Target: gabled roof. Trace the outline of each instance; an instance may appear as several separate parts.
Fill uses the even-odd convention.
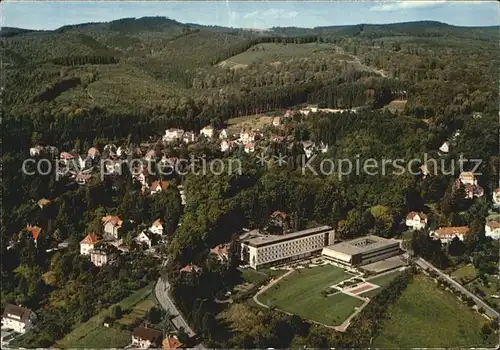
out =
[[[148,328],[143,326],[140,326],[135,328],[132,334],[132,336],[139,338],[143,340],[148,340],[151,342],[158,342],[158,344],[162,337],[162,332],[158,330],[152,328]]]
[[[157,187],[160,186],[161,190],[165,190],[168,189],[169,185],[169,182],[167,181],[155,181],[151,184],[150,188],[153,190],[156,190]]]
[[[51,201],[47,199],[43,198],[39,200],[38,200],[37,204],[41,207],[42,207],[46,205],[51,203]]]
[[[152,224],[152,227],[163,227],[162,221],[159,219],[155,220]]]
[[[459,178],[463,181],[467,181],[465,180],[474,181],[475,179],[475,177],[473,173],[471,172],[461,172]]]
[[[222,244],[210,249],[210,253],[216,255],[221,258],[227,258],[229,254],[229,244]]]
[[[169,336],[163,340],[163,349],[165,350],[176,349],[181,348],[183,344],[179,341],[177,337],[173,336]]]
[[[28,224],[26,227],[27,230],[32,234],[33,240],[37,241],[39,234],[40,234],[42,229],[40,227],[36,226],[32,226]]]
[[[442,227],[438,229],[435,231],[435,235],[439,237],[449,237],[457,235],[467,235],[469,232],[469,228],[466,226],[463,226],[459,227]]]
[[[4,310],[3,315],[2,317],[14,319],[20,318],[21,321],[24,322],[28,320],[31,311],[30,309],[15,305],[11,304],[7,304]]]
[[[179,271],[184,272],[197,272],[201,271],[201,268],[193,264],[189,264],[185,266]]]
[[[60,159],[74,159],[74,156],[71,154],[67,152],[61,152],[60,157]]]
[[[406,218],[410,220],[413,220],[415,216],[419,216],[421,220],[426,221],[427,221],[427,215],[422,212],[417,212],[411,211],[413,212],[408,213]]]
[[[288,216],[288,214],[284,212],[280,211],[276,211],[271,214],[271,218],[276,218],[278,217],[282,219],[286,219]]]
[[[88,156],[95,156],[101,153],[99,151],[96,147],[91,147],[88,151]]]
[[[118,228],[122,226],[123,221],[117,216],[104,216],[101,220],[104,226],[105,225],[110,222],[113,226],[118,227]]]
[[[499,229],[500,227],[500,222],[496,221],[488,221],[485,225],[492,229],[494,229],[492,230]]]
[[[98,243],[99,241],[99,237],[94,233],[89,233],[81,242],[80,240],[80,244],[90,244],[94,245]]]

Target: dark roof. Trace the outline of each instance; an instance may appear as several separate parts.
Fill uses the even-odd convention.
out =
[[[10,304],[7,304],[5,308],[3,313],[3,317],[13,318],[10,316],[19,317],[22,321],[26,321],[29,317],[31,310],[26,308]]]
[[[143,326],[138,326],[140,327],[135,328],[132,334],[133,336],[144,340],[148,340],[151,342],[159,342],[162,338],[162,332],[158,330],[151,328],[147,328]]]

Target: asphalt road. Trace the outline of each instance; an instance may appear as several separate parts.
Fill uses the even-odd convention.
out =
[[[155,294],[157,299],[165,311],[166,310],[171,316],[171,320],[176,329],[184,328],[184,330],[189,337],[194,337],[197,335],[188,324],[173,302],[168,293],[170,288],[170,284],[165,280],[159,278],[157,283],[155,287]],[[192,348],[203,350],[207,349],[201,343]]]
[[[414,261],[420,266],[425,269],[432,269],[451,284],[454,288],[460,291],[473,299],[479,307],[482,307],[487,315],[491,317],[499,317],[500,315],[497,311],[492,308],[474,294],[472,293],[459,283],[446,274],[441,271],[428,262],[422,259],[423,258],[419,258]]]

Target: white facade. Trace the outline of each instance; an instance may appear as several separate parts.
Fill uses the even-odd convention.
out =
[[[256,134],[253,132],[248,132],[244,131],[240,133],[240,141],[245,144],[248,143],[255,141]]]
[[[281,123],[281,118],[279,117],[274,117],[272,121],[272,125],[276,127],[278,127]]]
[[[244,149],[245,152],[248,153],[253,153],[255,151],[255,147],[253,143],[247,143],[249,144],[245,144]]]
[[[493,193],[493,203],[495,207],[499,207],[500,205],[500,188],[497,188]]]
[[[80,243],[80,254],[83,255],[90,255],[90,253],[94,250],[95,244],[96,243]]]
[[[2,317],[2,329],[11,329],[18,333],[23,334],[31,328],[32,328],[36,320],[36,314],[30,310],[25,308],[12,305],[7,305],[5,309],[4,313]]]
[[[38,156],[40,154],[41,148],[42,147],[36,146],[38,147],[33,147],[29,149],[30,156],[35,157],[33,156]]]
[[[427,226],[428,220],[427,221],[427,216],[425,216],[420,213],[411,213],[409,214],[408,214],[405,222],[406,226],[414,230],[419,230],[423,229]]]
[[[192,132],[186,132],[182,137],[182,139],[185,144],[189,144],[195,142],[196,140],[196,135]]]
[[[219,133],[219,139],[224,140],[222,139],[226,139],[228,138],[228,134],[226,129],[222,129]]]
[[[463,242],[465,238],[469,231],[468,227],[443,227],[436,230],[430,233],[431,237],[435,239],[440,239],[441,243],[446,244],[452,241],[456,237]]]
[[[152,240],[147,234],[145,231],[143,231],[136,237],[136,241],[141,244],[145,244],[148,248],[151,248],[152,244]]]
[[[168,142],[173,142],[182,139],[183,133],[184,135],[184,130],[180,129],[167,129],[163,137],[163,141]]]
[[[200,134],[201,134],[210,139],[213,137],[214,132],[214,128],[211,126],[207,126],[202,129],[201,128]]]
[[[265,265],[270,265],[285,261],[304,258],[315,253],[319,253],[325,245],[333,244],[335,231],[331,227],[323,226],[314,229],[306,230],[280,236],[263,236],[251,239],[241,243],[242,251],[242,260],[246,260],[250,267],[257,269]]]
[[[223,140],[222,141],[220,147],[221,152],[225,152],[230,150],[232,145],[231,141]]]
[[[447,142],[445,142],[440,146],[439,151],[443,153],[448,153],[449,151],[449,142],[445,141]]]
[[[156,220],[148,230],[154,234],[159,235],[163,235],[164,229],[162,223],[158,220]]]
[[[493,239],[497,240],[500,239],[500,223],[495,221],[490,221],[492,222],[487,222],[485,226],[485,236],[490,237]]]
[[[94,250],[90,252],[91,262],[96,266],[100,267],[110,263],[114,260],[114,255],[100,250]]]

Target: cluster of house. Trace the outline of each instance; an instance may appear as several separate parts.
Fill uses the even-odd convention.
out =
[[[465,192],[465,198],[470,199],[482,197],[484,195],[484,191],[482,187],[478,185],[477,180],[472,172],[462,172],[459,176],[454,185],[454,189],[463,188]]]
[[[141,325],[134,329],[131,336],[132,340],[131,344],[132,348],[146,349],[151,348],[163,348],[164,350],[177,349],[184,347],[181,341],[174,335],[170,335],[163,339],[163,333],[159,330]]]
[[[96,266],[102,266],[111,263],[116,260],[119,250],[127,252],[127,249],[122,245],[123,241],[120,237],[120,230],[124,222],[117,216],[108,216],[101,218],[104,233],[102,238],[95,233],[89,233],[84,239],[80,241],[80,254],[89,256],[92,263]],[[139,244],[143,245],[150,249],[162,240],[164,229],[162,221],[158,219],[152,223],[149,228],[142,231],[135,237],[135,241]]]
[[[23,334],[24,333],[33,327],[37,319],[36,314],[31,310],[22,306],[7,304],[3,312],[2,317],[2,329],[11,329],[17,333]]]
[[[469,233],[469,228],[465,226],[459,226],[455,227],[442,227],[430,232],[430,236],[435,239],[439,239],[443,243],[450,243],[456,236],[459,240],[463,241]],[[407,227],[413,230],[421,230],[428,227],[428,217],[425,213],[419,212],[411,212],[407,214],[405,223]],[[490,237],[496,240],[500,239],[500,222],[496,221],[487,221],[485,225],[485,236]]]

